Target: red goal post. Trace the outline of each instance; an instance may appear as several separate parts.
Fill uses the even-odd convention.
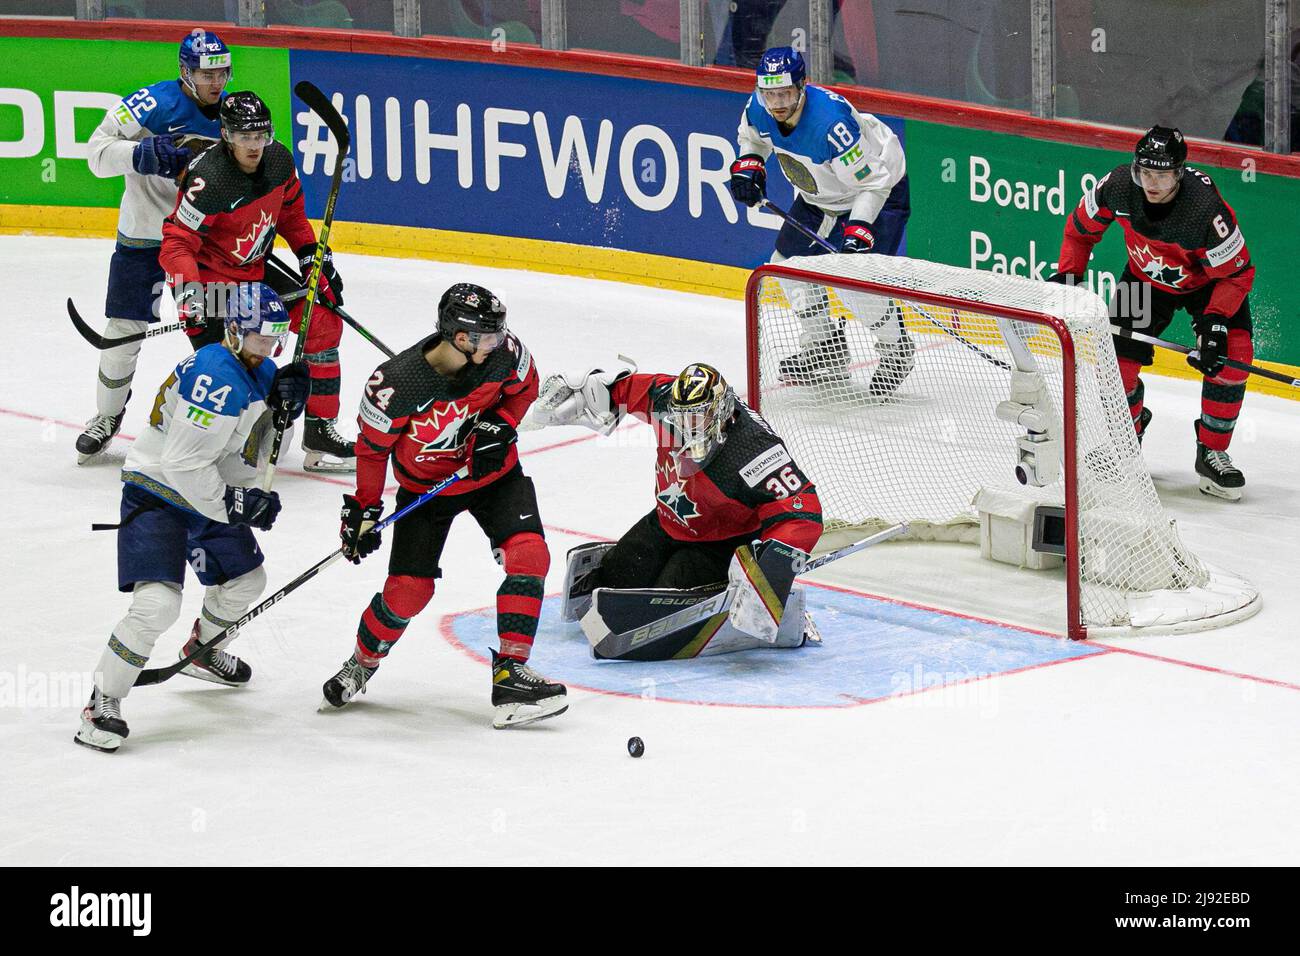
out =
[[[1198,630],[1239,620],[1258,610],[1259,594],[1247,581],[1207,568],[1184,546],[1162,507],[1140,454],[1115,360],[1106,305],[1088,290],[897,257],[825,254],[758,268],[746,289],[748,400],[784,439],[818,486],[829,532],[870,529],[907,520],[920,540],[983,542],[987,554],[989,514],[1016,513],[1029,525],[1062,512],[1067,634],[1074,639],[1118,633]],[[898,370],[900,354],[912,364],[894,391],[884,370]]]

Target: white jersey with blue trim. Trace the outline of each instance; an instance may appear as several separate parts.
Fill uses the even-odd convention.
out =
[[[201,136],[215,141],[220,139],[220,125],[215,106],[210,117],[185,92],[179,80],[167,80],[147,86],[124,98],[107,112],[89,139],[87,161],[92,173],[101,179],[125,175],[125,189],[120,208],[118,224],[118,242],[127,246],[154,247],[161,245],[163,219],[170,214],[175,204],[177,187],[171,179],[156,175],[142,175],[134,171],[132,160],[136,144],[151,135],[184,136]]]
[[[738,130],[738,155],[755,154],[766,160],[774,151],[788,180],[807,203],[835,214],[850,212],[850,219],[874,223],[892,189],[907,173],[903,147],[891,128],[872,114],[859,112],[841,95],[810,84],[804,87],[804,102],[795,127],[787,135],[754,93],[745,106]]]
[[[181,362],[159,388],[149,419],[149,426],[130,448],[122,474],[123,481],[137,485],[177,506],[226,523],[225,492],[229,485],[247,485],[256,477],[256,449],[246,448],[252,429],[267,407],[266,399],[276,372],[275,363],[266,358],[252,371],[222,344],[211,344]]]

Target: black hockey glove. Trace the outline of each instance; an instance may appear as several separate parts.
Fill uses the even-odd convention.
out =
[[[310,376],[306,364],[302,362],[295,362],[280,368],[276,371],[267,399],[267,403],[278,419],[288,423],[296,419],[304,410],[310,391]]]
[[[383,514],[383,502],[363,508],[355,496],[344,493],[340,518],[341,522],[340,535],[344,557],[355,564],[359,564],[362,559],[378,549],[381,543],[380,532],[372,530]]]
[[[157,175],[172,179],[185,169],[191,157],[191,150],[176,145],[171,136],[151,136],[138,143],[133,152],[132,160],[133,170],[143,175]]]
[[[748,154],[740,157],[731,165],[729,187],[735,201],[742,203],[747,206],[755,206],[765,198],[766,172],[763,158],[755,154]]]
[[[225,495],[226,510],[230,524],[245,524],[261,530],[270,530],[281,508],[278,492],[266,491],[258,488],[232,486],[227,488]]]
[[[323,263],[319,291],[322,297],[330,304],[343,305],[343,283],[334,266],[332,250],[326,247]],[[301,275],[305,281],[309,280],[318,244],[313,242],[305,245],[294,252],[298,258]]]
[[[474,423],[469,434],[470,480],[479,480],[502,469],[505,465],[512,444],[516,442],[518,437],[516,429],[492,412],[487,412]]]
[[[1187,355],[1187,363],[1208,377],[1214,377],[1224,368],[1228,342],[1228,330],[1224,316],[1206,314],[1202,320],[1207,324],[1203,332],[1198,331],[1197,346],[1199,356]]]
[[[1069,286],[1082,285],[1082,279],[1070,273],[1055,273],[1047,278],[1047,282],[1055,283]]]
[[[850,221],[844,226],[841,253],[863,253],[870,252],[874,246],[875,239],[868,225],[859,221]]]

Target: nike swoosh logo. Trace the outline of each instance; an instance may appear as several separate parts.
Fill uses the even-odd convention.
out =
[[[241,197],[231,204],[230,208],[231,212],[244,202],[246,201],[246,197]]]
[[[436,399],[431,399],[422,405],[417,407],[416,412],[421,413],[430,407],[435,400]]]
[[[1117,217],[1123,217],[1127,218],[1131,217],[1131,214],[1117,211],[1113,213]]]
[[[185,128],[186,123],[174,126],[169,126],[167,132],[172,133]]]
[[[519,517],[520,520],[524,520],[533,516],[532,515],[531,513],[529,514],[521,514]]]

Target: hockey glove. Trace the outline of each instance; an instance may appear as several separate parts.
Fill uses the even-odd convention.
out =
[[[1082,285],[1082,278],[1070,273],[1056,273],[1046,278],[1048,282],[1069,286]]]
[[[511,447],[517,440],[517,430],[495,414],[488,411],[473,424],[469,434],[470,480],[480,480],[504,468]]]
[[[1208,377],[1215,377],[1224,367],[1228,341],[1227,321],[1223,316],[1208,314],[1203,317],[1207,326],[1203,332],[1198,332],[1197,347],[1198,355],[1187,355],[1187,363]]]
[[[326,247],[322,267],[319,293],[328,303],[343,306],[343,283],[334,266],[332,250]],[[309,280],[315,255],[319,244],[312,242],[296,250],[301,274],[305,282]]]
[[[267,401],[277,418],[287,423],[295,420],[303,411],[310,392],[310,376],[306,364],[302,362],[295,362],[278,369],[272,382]]]
[[[363,507],[354,495],[344,494],[340,518],[341,522],[340,535],[344,557],[355,564],[359,564],[362,559],[378,549],[381,543],[381,536],[379,532],[372,530],[384,511],[382,501],[374,505]]]
[[[735,201],[742,203],[747,206],[755,206],[765,198],[766,172],[763,158],[755,154],[747,154],[737,159],[731,166],[729,187]]]
[[[151,136],[138,143],[133,152],[132,160],[133,170],[142,175],[156,175],[172,179],[185,169],[191,157],[191,150],[177,146],[170,136]]]
[[[844,226],[841,253],[863,253],[870,252],[874,246],[875,238],[867,224],[856,221],[850,221]]]
[[[272,491],[265,491],[259,488],[231,486],[226,489],[225,502],[229,524],[245,524],[261,530],[270,530],[281,508],[278,492]]]
[[[205,305],[203,292],[200,284],[196,283],[189,286],[177,296],[176,300],[178,316],[187,335],[193,337],[203,334],[206,324]]]

